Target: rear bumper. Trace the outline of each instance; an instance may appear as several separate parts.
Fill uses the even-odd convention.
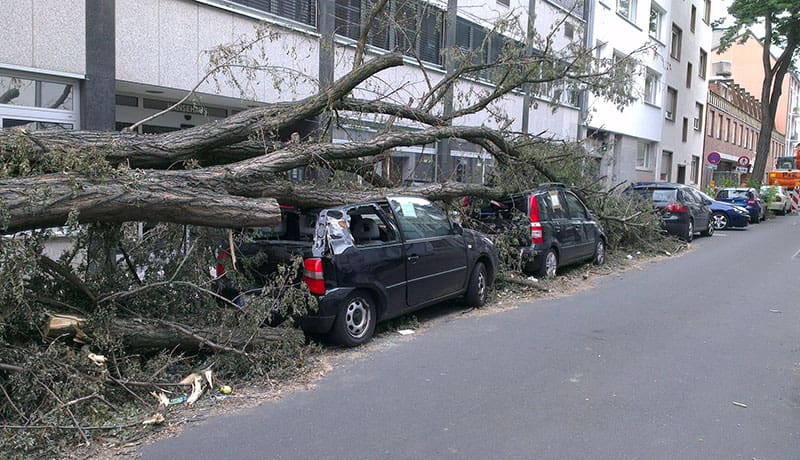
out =
[[[688,223],[688,217],[685,213],[679,214],[681,215],[673,214],[666,216],[662,217],[662,224],[664,228],[669,234],[677,236],[683,236],[686,234]]]
[[[314,334],[324,334],[330,332],[336,319],[340,305],[342,305],[346,298],[354,289],[352,288],[335,288],[327,291],[325,295],[318,297],[318,311],[314,314],[301,317],[297,322],[299,326],[304,332]]]

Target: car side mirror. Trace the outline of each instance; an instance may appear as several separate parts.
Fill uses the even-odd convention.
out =
[[[460,235],[464,234],[463,233],[463,229],[461,225],[457,223],[453,223],[452,226],[452,230],[453,234]]]

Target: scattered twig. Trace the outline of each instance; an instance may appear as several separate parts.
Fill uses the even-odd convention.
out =
[[[0,385],[0,388],[11,406],[26,423],[26,425],[29,421],[29,420],[20,410],[14,403],[13,401],[7,392],[4,386],[5,385]]]
[[[86,433],[79,423],[77,419],[73,413],[57,395],[46,385],[38,379],[34,377],[34,380],[42,386],[58,403],[62,405],[64,409],[72,420],[75,428],[78,430],[86,444],[86,445],[90,445],[91,443]]]

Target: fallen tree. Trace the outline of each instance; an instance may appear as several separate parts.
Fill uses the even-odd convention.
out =
[[[73,441],[91,442],[91,432],[115,425],[94,425],[95,418],[114,415],[111,406],[135,404],[134,413],[151,415],[153,403],[146,390],[213,363],[217,378],[269,379],[301,373],[314,346],[305,346],[301,334],[292,328],[268,329],[260,327],[271,311],[304,313],[314,306],[313,297],[295,282],[302,261],[280,267],[254,302],[244,307],[220,300],[212,276],[218,250],[246,237],[225,229],[275,225],[282,205],[324,207],[363,201],[394,194],[417,194],[447,205],[464,196],[495,198],[548,181],[567,181],[615,230],[613,244],[623,244],[630,229],[645,239],[654,221],[641,222],[636,209],[619,209],[603,190],[603,180],[584,167],[588,158],[585,146],[509,130],[513,120],[494,107],[515,92],[526,91],[557,106],[560,95],[550,91],[554,84],[566,90],[589,91],[622,105],[634,99],[631,79],[616,80],[612,59],[596,59],[593,50],[571,45],[557,51],[551,37],[529,37],[528,46],[510,44],[490,63],[460,49],[448,50],[448,73],[435,78],[421,65],[424,87],[411,103],[400,98],[393,87],[368,100],[356,89],[383,84],[383,76],[409,59],[398,54],[365,55],[366,26],[352,70],[308,98],[292,102],[269,103],[231,115],[226,119],[175,132],[153,135],[118,132],[0,130],[0,258],[0,421],[12,431],[3,433],[2,443],[24,457],[34,443],[59,449],[57,432],[74,429]],[[432,146],[440,142],[468,142],[492,158],[486,184],[456,182],[454,170],[439,169],[436,182],[411,186],[380,173],[377,166],[398,148]],[[331,130],[344,120],[367,120],[375,135],[341,144],[331,140]],[[71,242],[59,257],[42,255],[49,239],[66,234]],[[461,123],[468,115],[485,114],[486,126],[471,126]],[[289,172],[301,168],[310,174],[306,182],[292,181]],[[238,266],[229,276],[244,276],[251,267]],[[465,84],[478,88],[451,95]],[[532,42],[541,45],[540,53],[531,53]],[[56,233],[50,228],[65,225],[65,233]],[[448,96],[454,106],[445,111]]]

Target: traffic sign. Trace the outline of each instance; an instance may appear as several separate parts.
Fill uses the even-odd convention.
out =
[[[749,167],[745,166],[737,166],[735,169],[737,173],[745,173],[749,172]]]
[[[749,166],[750,162],[750,161],[749,157],[745,156],[742,156],[738,158],[737,162],[738,166],[742,167],[746,167]]]
[[[721,160],[721,156],[718,152],[712,151],[714,152],[710,152],[707,156],[707,160],[710,164],[715,165],[719,164]]]
[[[710,164],[712,165],[707,165],[706,167],[711,170],[715,170],[719,167],[718,166],[717,164]]]

